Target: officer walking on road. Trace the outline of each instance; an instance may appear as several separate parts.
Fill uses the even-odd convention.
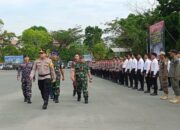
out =
[[[77,89],[78,98],[76,99],[79,101],[81,101],[81,92],[83,92],[83,95],[85,100],[85,104],[89,103],[88,102],[88,96],[89,98],[88,91],[88,78],[89,76],[89,80],[90,84],[92,82],[92,78],[89,67],[88,66],[85,62],[84,63],[83,57],[78,56],[80,57],[76,64],[75,65],[72,69],[71,79],[74,81],[76,81]]]
[[[38,84],[44,104],[43,103],[42,109],[47,109],[49,97],[49,88],[51,84],[51,76],[53,80],[52,82],[55,82],[56,81],[56,77],[52,61],[51,59],[47,58],[46,52],[45,50],[41,50],[39,53],[40,56],[39,59],[36,60],[33,66],[33,68],[30,75],[30,79],[32,80],[37,70],[38,72]]]
[[[24,97],[24,102],[27,102],[29,104],[33,103],[31,101],[32,89],[31,91],[32,86],[32,82],[29,77],[30,74],[33,66],[33,63],[31,62],[29,62],[29,57],[25,55],[24,57],[24,61],[23,63],[19,65],[18,69],[17,80],[21,79],[20,78],[20,74],[21,75],[22,89],[22,90]]]
[[[54,99],[55,104],[56,103],[59,103],[60,89],[61,75],[62,77],[62,81],[64,81],[64,70],[62,66],[62,61],[60,60],[58,52],[54,51],[53,53],[52,51],[52,59],[53,63],[56,76],[56,81],[52,83],[52,91]]]

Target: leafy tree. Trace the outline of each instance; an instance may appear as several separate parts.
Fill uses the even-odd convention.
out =
[[[108,54],[108,49],[106,47],[104,43],[97,43],[99,44],[95,44],[93,47],[92,51],[94,58],[99,60],[102,59],[106,58],[107,52]]]
[[[2,19],[0,19],[0,33],[2,30],[1,31],[3,24],[4,26],[4,21],[3,23]]]
[[[81,38],[83,37],[81,33],[82,33],[82,29],[79,27],[74,27],[76,28],[71,28],[67,30],[63,30],[55,31],[51,32],[51,34],[54,40],[58,43],[59,47],[59,49],[65,48],[69,46],[71,44],[76,42],[80,42]]]
[[[85,31],[85,35],[84,44],[88,46],[89,46],[90,50],[95,44],[97,44],[102,42],[102,36],[103,32],[102,29],[101,29],[97,26],[93,27],[89,26],[87,27],[86,27]]]
[[[52,43],[52,38],[48,32],[43,29],[34,29],[34,27],[31,28],[26,30],[25,30],[22,35],[22,39],[21,39],[25,46],[26,45],[33,45],[37,47],[37,48],[41,48],[47,45]]]

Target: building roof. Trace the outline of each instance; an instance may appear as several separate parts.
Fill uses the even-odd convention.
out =
[[[131,50],[131,48],[111,48],[111,50],[115,53],[126,52],[130,52]]]

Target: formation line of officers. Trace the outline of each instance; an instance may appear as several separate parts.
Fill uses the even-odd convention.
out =
[[[58,52],[54,51],[52,52],[50,56],[45,52],[47,51],[43,49],[39,51],[39,58],[33,62],[30,62],[29,56],[25,55],[24,58],[24,62],[18,66],[17,81],[21,78],[23,97],[24,95],[24,102],[26,102],[29,104],[33,103],[32,102],[31,100],[32,96],[32,82],[35,81],[36,77],[35,76],[37,71],[38,75],[38,85],[43,101],[42,109],[47,109],[48,104],[49,100],[49,96],[55,103],[59,103],[60,91],[60,83],[65,80],[64,71],[63,67],[62,66],[62,61],[60,60]],[[90,83],[91,81],[92,83],[92,79],[90,71],[89,66],[84,62],[83,57],[77,54],[75,57],[76,57],[76,61],[71,70],[71,78],[73,82],[75,90],[73,91],[77,93],[78,96],[76,100],[81,101],[81,92],[83,92],[84,97],[86,105],[88,102],[88,96],[89,98],[88,91],[88,78]]]
[[[145,93],[150,93],[151,96],[155,96],[158,95],[158,78],[160,82],[160,90],[163,90],[164,94],[159,98],[163,100],[168,100],[168,98],[171,103],[180,103],[180,54],[178,51],[174,50],[170,50],[169,54],[171,58],[171,61],[167,58],[165,52],[160,52],[160,56],[155,53],[151,53],[150,55],[146,54],[145,54],[143,58],[140,54],[137,55],[129,54],[123,58],[120,58],[116,57],[112,59],[108,60],[102,60],[94,62],[89,63],[89,65],[91,69],[92,74],[108,80],[110,80],[123,86],[131,88],[135,90],[142,91]],[[169,94],[168,87],[172,86],[175,96],[173,99],[169,99]],[[146,82],[146,86],[145,88],[145,84]]]

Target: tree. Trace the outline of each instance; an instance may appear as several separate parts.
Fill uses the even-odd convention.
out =
[[[101,29],[97,26],[93,27],[89,26],[87,27],[86,27],[85,31],[85,35],[84,44],[88,46],[89,46],[90,50],[95,44],[97,44],[102,42],[102,36],[103,32],[102,29]]]
[[[34,26],[30,27],[30,29],[34,30],[37,31],[35,30],[41,31],[48,32],[46,28],[42,26]]]
[[[81,33],[82,33],[82,29],[80,27],[76,27],[74,28],[70,28],[67,30],[60,30],[51,32],[51,34],[54,40],[58,43],[60,51],[62,48],[65,48],[69,46],[71,44],[76,42],[80,42],[80,41],[83,36]]]
[[[2,19],[0,19],[0,33],[2,30],[1,31],[3,24],[4,26],[4,21],[3,23]]]
[[[52,38],[48,32],[43,29],[36,29],[35,27],[31,27],[33,28],[30,28],[24,31],[22,35],[22,39],[21,39],[24,45],[33,45],[37,47],[38,48],[42,48],[47,45],[50,44],[52,44]]]
[[[95,44],[93,47],[92,51],[94,58],[100,60],[100,59],[104,59],[106,56],[108,52],[108,50],[105,45],[104,43],[97,43],[99,44]]]

